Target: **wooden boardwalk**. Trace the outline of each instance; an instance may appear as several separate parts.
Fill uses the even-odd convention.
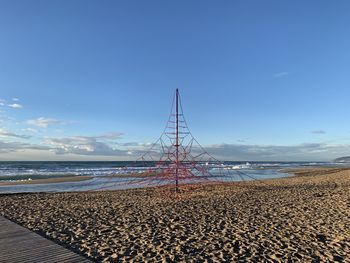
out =
[[[69,263],[78,262],[92,262],[83,257],[31,231],[0,216],[0,263],[7,262],[36,262],[40,263],[45,262],[65,262]]]

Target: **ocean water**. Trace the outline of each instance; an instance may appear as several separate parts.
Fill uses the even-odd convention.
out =
[[[29,180],[53,178],[57,177],[72,176],[98,176],[109,175],[117,173],[122,168],[134,164],[134,162],[0,162],[0,181],[4,180],[8,181],[17,180]]]
[[[120,161],[114,162],[0,162],[0,181],[14,181],[18,182],[38,179],[42,179],[71,176],[92,176],[90,180],[85,181],[43,184],[33,184],[9,186],[0,186],[0,193],[31,192],[50,192],[73,191],[83,191],[101,189],[123,189],[137,187],[143,187],[144,185],[139,183],[135,184],[127,183],[130,181],[135,180],[135,178],[108,177],[108,176],[128,173],[140,173],[152,168],[156,164],[153,162],[141,162],[143,163]],[[314,166],[340,166],[344,163],[316,162],[223,162],[218,164],[207,164],[212,175],[217,176],[220,181],[235,181],[256,179],[260,180],[272,178],[276,178],[288,176],[288,174],[282,172],[282,170],[288,168]],[[221,175],[223,170],[232,175],[224,178]],[[148,181],[148,186],[156,185],[156,182]],[[157,182],[158,186],[161,183]]]

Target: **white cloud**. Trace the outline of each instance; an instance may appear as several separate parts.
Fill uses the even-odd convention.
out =
[[[26,122],[27,124],[43,128],[47,128],[50,125],[58,124],[62,124],[63,122],[52,118],[48,118],[40,117],[40,118],[28,120]]]
[[[8,104],[8,106],[12,108],[17,109],[23,108],[23,106],[22,105],[17,103],[12,103],[14,104]]]
[[[15,97],[11,99],[14,101],[19,101],[19,99]]]

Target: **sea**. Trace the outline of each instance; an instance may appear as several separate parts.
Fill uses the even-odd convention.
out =
[[[123,189],[139,187],[145,187],[147,184],[132,184],[127,182],[136,179],[131,177],[118,177],[117,174],[125,174],[126,172],[141,173],[155,166],[155,162],[145,162],[141,163],[125,161],[101,162],[92,162],[74,161],[66,162],[62,161],[58,162],[48,161],[44,162],[16,161],[8,162],[3,160],[0,164],[0,193],[50,192],[83,191],[106,189]],[[291,175],[282,171],[289,168],[317,166],[342,166],[346,165],[345,163],[325,162],[243,162],[225,161],[210,168],[213,174],[218,174],[219,170],[229,171],[230,174],[239,176],[230,178],[235,181],[256,179],[260,180],[290,176]],[[46,179],[72,176],[88,176],[92,179],[75,182],[68,182],[41,184],[33,184],[34,180],[39,179]],[[15,182],[20,183],[32,180],[31,184],[1,185],[1,182]]]

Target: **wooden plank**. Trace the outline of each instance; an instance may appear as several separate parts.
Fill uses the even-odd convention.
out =
[[[0,263],[12,262],[16,263],[17,262],[65,262],[69,263],[78,262],[87,263],[91,261],[37,234],[23,227],[0,216]]]
[[[12,255],[15,253],[11,251],[12,252],[7,251],[6,248],[3,248],[2,251],[0,258],[0,261],[7,258]],[[28,248],[25,250],[23,250],[23,249],[16,252],[15,257],[19,257],[21,256],[25,257],[28,256],[29,253],[26,253],[31,250]],[[32,248],[33,252],[34,253],[38,253],[39,251],[45,249],[42,247],[40,248]],[[48,249],[45,251],[49,250],[49,251],[51,250],[51,246],[55,246],[54,245],[50,245],[46,247]]]

